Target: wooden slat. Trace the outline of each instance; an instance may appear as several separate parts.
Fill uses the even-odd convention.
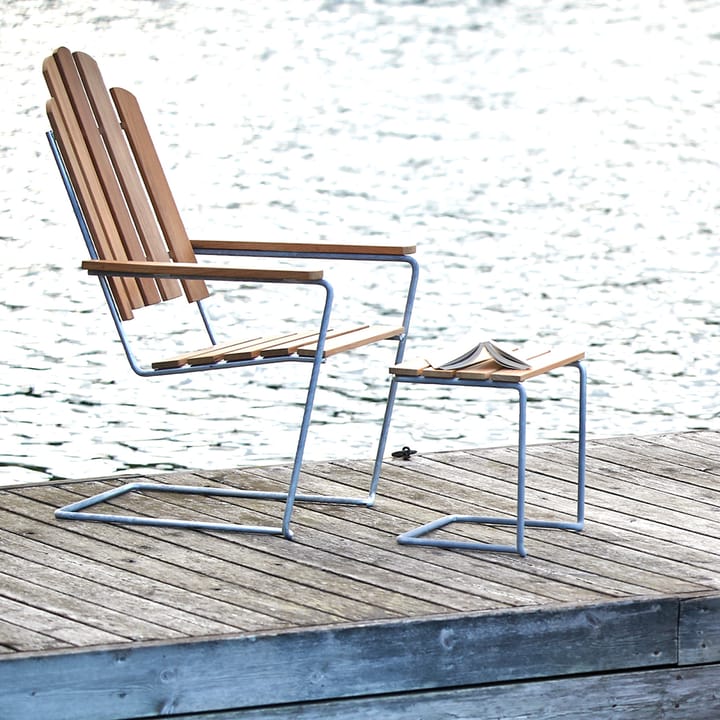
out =
[[[262,338],[257,342],[227,353],[224,358],[229,362],[248,360],[253,359],[258,357],[266,351],[279,347],[283,349],[284,345],[291,344],[297,340],[297,333],[287,333],[289,334],[273,336]]]
[[[367,345],[380,340],[401,336],[404,331],[404,327],[374,326],[362,326],[364,327],[333,337],[328,337],[325,342],[323,353],[323,357],[329,357],[338,353]],[[317,350],[317,342],[310,345],[302,347],[298,350],[298,355],[305,357],[312,357]]]
[[[247,342],[237,344],[233,347],[227,348],[219,359],[230,362],[251,359],[258,357],[264,349],[275,346],[278,343],[284,342],[293,337],[293,333],[287,333],[268,336],[263,336]],[[201,364],[204,359],[208,358],[208,354],[202,354],[190,360],[190,364]]]
[[[127,91],[119,88],[111,88],[111,93],[139,169],[162,230],[172,258],[179,262],[194,262],[196,258],[185,228],[143,116],[135,97]],[[204,299],[209,295],[207,287],[202,281],[183,281],[183,286],[189,302]]]
[[[684,601],[681,606],[679,642],[680,662],[686,664],[720,663],[720,597],[703,597]]]
[[[191,244],[197,250],[222,250],[229,253],[246,251],[259,252],[303,253],[323,253],[356,255],[361,254],[390,255],[408,255],[416,252],[416,245],[379,244],[373,243],[316,242],[294,241],[271,241],[192,239]]]
[[[170,259],[153,212],[149,202],[113,105],[97,64],[91,57],[83,53],[74,53],[73,56],[83,82],[85,90],[103,139],[125,201],[130,212],[140,241],[144,250],[144,257],[133,258],[139,260],[166,261]],[[164,300],[178,297],[181,293],[178,281],[159,280],[158,287]]]
[[[314,348],[310,356],[314,354],[319,336],[318,332],[303,334],[298,334],[275,345],[270,346],[263,350],[261,354],[265,357],[279,357],[297,353],[302,356],[306,356],[301,350],[310,347]],[[347,326],[336,329],[331,329],[326,332],[326,340],[340,337],[355,332],[359,332],[368,328],[367,324]]]
[[[525,370],[515,370],[503,367],[492,359],[484,360],[467,367],[456,370],[445,370],[432,367],[424,358],[418,358],[395,365],[389,369],[391,374],[414,377],[421,376],[430,378],[449,379],[454,377],[465,380],[488,380],[512,382],[520,382],[584,358],[584,351],[574,348],[560,348],[553,350],[537,349],[530,349],[525,356],[532,367]]]
[[[677,601],[668,599],[597,605],[584,608],[550,608],[539,612],[466,613],[414,622],[369,623],[354,627],[322,627],[294,633],[269,633],[246,637],[222,637],[186,643],[176,648],[170,644],[138,644],[118,662],[118,650],[104,647],[93,653],[69,655],[63,659],[61,673],[57,658],[39,656],[22,675],[0,662],[0,676],[4,689],[4,705],[12,718],[32,692],[33,706],[45,720],[67,717],[67,697],[88,699],[98,720],[200,712],[208,710],[245,708],[333,699],[339,697],[377,697],[426,690],[513,681],[641,667],[661,667],[673,661],[677,620]],[[37,693],[37,677],[53,680]],[[150,686],[138,678],[162,678]],[[394,717],[370,712],[362,717]],[[428,648],[439,648],[436,653],[428,653]]]
[[[493,380],[501,381],[520,382],[555,369],[583,359],[585,356],[585,351],[574,348],[557,348],[543,355],[538,356],[534,358],[529,358],[530,369],[522,370],[503,369],[493,372],[491,376]]]
[[[54,57],[49,57],[43,63],[43,72],[53,98],[46,103],[48,118],[64,159],[65,165],[76,192],[81,209],[99,257],[107,259],[117,259],[113,249],[120,246],[119,237],[106,202],[68,98]],[[119,314],[125,321],[133,318],[132,310],[145,304],[137,281],[133,279],[114,279],[109,283]]]
[[[254,359],[260,356],[267,357],[288,357],[297,352],[300,348],[317,342],[320,333],[306,331],[301,332],[278,334],[267,336],[261,336],[210,346],[199,350],[183,353],[176,356],[152,363],[153,369],[177,368],[187,364],[196,366],[201,365],[218,363],[222,361],[238,361]],[[327,337],[331,338],[369,327],[365,325],[356,327],[329,331]]]
[[[243,340],[214,345],[194,351],[183,353],[176,356],[152,363],[153,369],[165,369],[182,367],[187,364],[210,364],[218,362],[222,360],[227,352],[260,340],[260,337],[254,337]]]
[[[125,261],[86,260],[80,265],[92,275],[124,275],[136,277],[161,277],[226,281],[265,282],[312,282],[322,279],[323,274],[321,270],[270,269],[262,268],[240,268],[229,266],[211,266],[192,263]]]
[[[476,380],[484,380],[495,379],[494,374],[504,369],[495,360],[491,359],[457,370],[456,375],[459,379]]]
[[[465,371],[471,373],[483,373],[487,378],[495,370],[500,368],[497,362],[492,359],[488,359],[479,362],[460,370],[449,370],[437,368],[430,366],[423,371],[422,376],[430,378],[444,378],[461,377],[460,372]]]
[[[262,356],[267,358],[276,357],[286,357],[297,353],[300,348],[310,343],[316,342],[319,337],[319,332],[297,332],[292,335],[281,343],[264,349],[261,353]],[[332,330],[328,330],[328,335],[332,336]]]
[[[564,676],[548,682],[529,681],[466,687],[461,689],[445,689],[358,698],[344,698],[304,704],[299,708],[284,706],[236,710],[212,714],[196,713],[179,715],[175,720],[284,720],[293,715],[320,720],[373,720],[378,717],[387,720],[415,720],[422,718],[469,720],[488,718],[507,720],[559,720],[563,718],[591,718],[595,720],[659,720],[663,718],[678,720],[715,720],[720,717],[720,694],[716,691],[720,665],[706,665],[698,667],[683,668],[639,669],[621,672],[592,674],[575,677]]]
[[[388,369],[390,373],[395,375],[417,377],[423,374],[426,368],[430,367],[429,362],[423,358],[413,358],[392,366]]]
[[[115,173],[104,145],[75,63],[69,50],[60,47],[54,54],[66,90],[108,206],[120,237],[122,250],[118,247],[113,249],[113,257],[121,258],[123,252],[128,259],[139,260],[145,259],[145,255],[126,205]],[[154,282],[144,281],[139,284],[146,305],[160,302],[161,297]],[[109,236],[109,241],[113,243],[116,237]]]

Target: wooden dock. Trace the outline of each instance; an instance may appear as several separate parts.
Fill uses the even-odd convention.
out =
[[[183,720],[314,719],[550,718],[717,719],[720,715],[720,433],[706,432],[596,440],[588,444],[587,524],[583,533],[529,528],[525,539],[529,556],[400,546],[395,539],[400,532],[448,512],[512,512],[516,462],[511,448],[450,452],[387,461],[375,508],[298,506],[294,523],[295,539],[117,526],[54,519],[54,508],[118,482],[112,478],[5,488],[0,493],[0,717],[4,720],[102,720],[173,716]],[[561,443],[530,447],[528,505],[531,516],[573,513],[574,445]],[[119,497],[116,504],[143,513],[200,513],[225,519],[275,511],[274,505],[184,497],[182,508],[170,496]],[[215,483],[274,489],[287,466],[174,474],[159,477],[171,483]],[[303,477],[303,491],[367,483],[371,461],[311,463]],[[492,527],[485,534],[506,541],[510,530]]]

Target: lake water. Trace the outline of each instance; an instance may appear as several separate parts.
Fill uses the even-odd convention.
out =
[[[94,10],[84,2],[12,0],[0,15],[1,121],[0,244],[4,253],[0,313],[1,483],[101,475],[134,468],[221,467],[287,459],[292,453],[300,395],[291,372],[266,368],[249,377],[240,371],[144,381],[128,370],[94,281],[78,270],[84,249],[46,144],[42,59],[60,44],[95,55],[109,84],[125,85],[139,95],[191,234],[196,237],[381,238],[416,241],[422,270],[408,353],[462,339],[497,338],[580,344],[588,349],[590,436],[595,437],[720,427],[717,403],[718,343],[718,205],[720,201],[720,3],[707,0],[312,1],[208,2],[118,0]],[[422,452],[510,443],[515,406],[502,394],[403,387],[389,449],[408,444]],[[308,458],[371,457],[378,429],[389,358],[372,351],[329,366],[330,384],[316,407],[320,433],[308,447]],[[536,381],[529,428],[532,443],[572,437],[573,382],[561,377]],[[399,278],[335,265],[327,270],[341,294],[337,317],[371,316],[395,294]],[[210,309],[220,320],[242,322],[246,289],[222,289]],[[302,310],[267,298],[267,312],[298,318]],[[277,406],[288,397],[294,405],[288,413]]]

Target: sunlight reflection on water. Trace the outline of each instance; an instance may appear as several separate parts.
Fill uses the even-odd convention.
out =
[[[716,104],[720,85],[720,8],[702,0],[656,2],[411,2],[273,2],[209,7],[200,2],[116,2],[110,14],[79,2],[47,3],[17,0],[0,17],[4,139],[0,237],[6,260],[1,304],[3,435],[0,482],[98,475],[134,467],[221,467],[288,458],[293,449],[296,415],[275,412],[284,371],[259,371],[248,388],[237,371],[177,381],[136,379],[124,363],[93,281],[77,271],[83,248],[44,140],[46,90],[39,70],[42,59],[61,43],[97,57],[109,83],[127,85],[140,97],[192,236],[214,237],[388,238],[417,241],[422,271],[408,354],[465,337],[580,343],[588,348],[590,436],[716,428],[717,191],[720,181]],[[389,446],[410,444],[422,451],[509,443],[515,409],[502,396],[409,387],[402,393]],[[383,405],[360,401],[383,393],[388,356],[359,353],[346,363],[330,365],[331,388],[320,395],[317,414],[324,433],[308,447],[309,457],[371,457]],[[568,384],[539,380],[530,418],[531,442],[570,437]],[[356,274],[338,265],[327,274],[340,288],[349,279],[356,296],[341,297],[338,319],[374,313],[382,286],[374,273]],[[243,291],[222,290],[230,318],[242,308]],[[268,297],[267,311],[291,311]],[[297,414],[302,396],[289,392]]]

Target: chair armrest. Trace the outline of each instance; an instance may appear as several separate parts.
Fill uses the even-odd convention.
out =
[[[329,242],[275,241],[223,240],[191,240],[191,244],[196,251],[222,251],[229,254],[246,252],[276,254],[287,253],[291,254],[300,253],[304,255],[322,254],[343,255],[368,255],[399,256],[412,254],[416,252],[416,245],[371,244],[367,243],[333,243]]]
[[[246,268],[201,265],[194,263],[98,260],[84,260],[81,266],[92,275],[210,280],[270,282],[312,282],[323,279],[323,270],[309,270]]]

